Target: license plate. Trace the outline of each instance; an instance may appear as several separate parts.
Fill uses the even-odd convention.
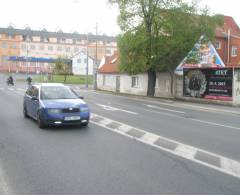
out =
[[[80,116],[68,116],[70,117],[65,117],[65,119],[63,120],[67,121],[71,121],[80,120]]]

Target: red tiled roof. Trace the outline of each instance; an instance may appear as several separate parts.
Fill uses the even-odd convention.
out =
[[[230,16],[224,16],[224,22],[223,26],[219,27],[217,27],[215,31],[216,37],[227,37],[228,35],[228,31],[230,28],[230,31],[231,35],[236,36],[238,36],[240,39],[240,30],[234,19]]]
[[[98,70],[99,73],[118,73],[120,72],[118,68],[119,62],[120,61],[118,52],[115,52],[112,56],[108,57],[105,57],[105,62]]]

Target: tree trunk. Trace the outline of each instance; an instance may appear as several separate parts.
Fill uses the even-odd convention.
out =
[[[66,82],[67,76],[65,73],[64,78],[64,84]]]
[[[156,73],[155,71],[150,69],[149,71],[148,69],[148,83],[147,96],[153,97],[155,93],[155,89],[156,77]]]

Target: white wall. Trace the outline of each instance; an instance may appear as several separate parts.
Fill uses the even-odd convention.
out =
[[[112,91],[116,91],[116,76],[120,75],[118,74],[104,74],[98,73],[97,76],[97,85],[99,89],[103,90]],[[104,81],[104,76],[105,78],[105,84]]]
[[[82,53],[80,53],[72,58],[72,70],[74,75],[86,75],[87,67],[86,58],[87,60],[87,55],[81,52]],[[93,75],[93,66],[94,62],[92,58],[88,58],[88,75]],[[80,59],[80,63],[79,61]]]
[[[236,69],[234,70],[233,83],[233,104],[236,105],[240,105],[240,69]]]
[[[146,95],[147,91],[147,74],[143,74],[135,75],[133,76],[137,76],[139,78],[138,87],[132,87],[132,76],[125,74],[106,74],[98,73],[97,80],[98,83],[97,84],[99,89],[110,91],[116,91],[116,77],[119,76],[120,76],[120,93],[124,93],[140,95]],[[104,76],[105,78],[105,84],[104,81]]]
[[[134,75],[122,74],[120,80],[120,92],[123,93],[133,94],[140,95],[146,95],[147,93],[148,78],[147,74],[142,74]],[[138,77],[139,83],[138,82],[138,87],[132,87],[132,76],[135,76]]]
[[[148,75],[146,74],[131,75],[125,74],[105,74],[105,85],[103,84],[104,82],[104,74],[98,73],[98,88],[104,90],[112,91],[116,91],[116,77],[120,75],[120,93],[132,94],[137,95],[142,95],[146,96],[147,94],[148,80]],[[157,76],[157,80],[158,84],[156,85],[155,92],[155,96],[158,97],[172,97],[171,92],[171,79],[169,74],[167,73],[158,73]],[[138,86],[136,87],[132,87],[132,77],[134,76],[138,77]]]
[[[172,96],[171,91],[171,77],[169,73],[165,72],[160,72],[162,73],[157,73],[156,78],[158,79],[156,79],[155,96],[158,97],[172,97],[174,94]],[[174,89],[175,85],[173,84],[173,91],[174,93]],[[176,82],[173,79],[173,83]]]
[[[175,87],[176,85],[175,90],[175,97],[179,98],[183,98],[183,76],[179,76],[175,75],[176,80],[175,83],[176,84]]]

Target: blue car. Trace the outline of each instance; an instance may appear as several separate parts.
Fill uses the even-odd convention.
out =
[[[62,84],[45,83],[41,84],[32,85],[26,92],[24,96],[23,111],[24,117],[30,117],[37,120],[39,128],[43,128],[47,126],[68,125],[80,125],[80,124],[84,126],[88,125],[90,116],[90,111],[88,105],[83,101],[83,97],[78,96],[71,88]]]

